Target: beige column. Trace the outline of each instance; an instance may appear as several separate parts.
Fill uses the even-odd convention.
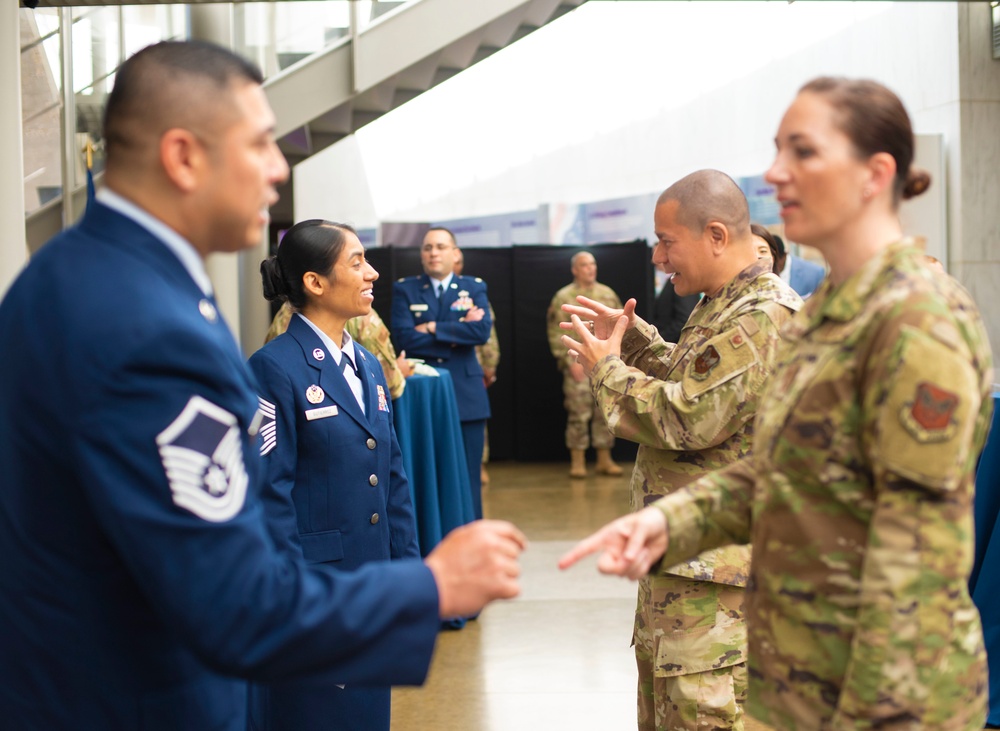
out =
[[[210,256],[206,262],[206,267],[213,284],[216,299],[223,315],[239,342],[240,336],[240,281],[238,256],[231,254],[215,254]],[[190,34],[192,39],[211,42],[228,48],[232,48],[232,9],[230,4],[198,4],[189,6]]]
[[[268,324],[268,306],[261,293],[259,270],[260,261],[267,256],[267,229],[262,232],[262,242],[259,247],[236,254],[217,254],[210,257],[206,265],[214,286],[218,303],[225,318],[246,355],[252,354],[262,343]],[[189,6],[191,38],[212,42],[228,48],[234,48],[234,39],[238,34],[233,21],[233,5],[208,3]]]
[[[20,23],[18,2],[0,2],[0,93],[7,102],[0,104],[0,158],[5,162],[0,171],[0,298],[4,294],[27,260],[24,201],[24,178],[20,60]]]
[[[958,3],[959,72],[959,148],[950,147],[950,183],[948,208],[950,249],[949,271],[958,278],[974,297],[983,315],[995,355],[1000,352],[1000,207],[996,204],[1000,191],[1000,61],[992,58],[991,8],[989,3]]]

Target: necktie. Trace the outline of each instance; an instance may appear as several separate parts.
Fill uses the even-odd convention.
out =
[[[346,378],[347,371],[349,367],[357,376],[357,370],[351,358],[347,354],[342,352],[341,357],[340,367]]]
[[[440,298],[443,293],[443,284],[439,283],[437,284],[436,295],[439,300]]]

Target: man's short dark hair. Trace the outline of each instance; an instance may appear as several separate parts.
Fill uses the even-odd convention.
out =
[[[125,61],[116,73],[114,86],[108,98],[104,116],[103,131],[109,162],[122,149],[134,146],[139,132],[156,133],[182,123],[187,119],[208,113],[210,103],[224,103],[225,93],[236,82],[263,84],[263,77],[257,66],[224,48],[203,41],[165,41],[144,48]],[[206,90],[215,96],[205,95]]]
[[[457,247],[457,240],[453,232],[448,228],[444,226],[433,226],[428,229],[426,233],[430,233],[436,231],[441,231],[447,233],[451,240],[453,244]]]

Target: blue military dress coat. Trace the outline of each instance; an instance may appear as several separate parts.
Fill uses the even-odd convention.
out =
[[[394,283],[391,326],[393,340],[399,350],[405,350],[408,356],[423,359],[435,368],[444,368],[450,372],[455,388],[460,420],[464,422],[489,419],[490,414],[489,402],[483,379],[483,372],[475,353],[475,346],[488,342],[492,325],[485,282],[478,278],[455,275],[439,300],[432,287],[432,280],[425,274],[401,279]],[[472,324],[459,321],[473,305],[483,309],[486,313],[483,319]],[[429,321],[436,321],[436,334],[427,334],[416,331],[416,326]]]
[[[826,269],[819,264],[804,259],[788,253],[786,266],[790,268],[789,277],[789,284],[801,297],[808,297],[819,287],[826,275]]]
[[[381,366],[371,353],[354,342],[357,371],[363,387],[364,413],[334,357],[308,323],[295,314],[286,332],[252,355],[248,363],[258,382],[263,414],[261,452],[271,498],[267,506],[275,543],[313,563],[343,570],[353,570],[371,561],[420,557],[412,501],[393,424],[391,399]],[[254,730],[287,731],[329,730],[389,731],[390,687],[345,686],[334,675],[272,684],[252,689]]]
[[[79,225],[59,235],[34,256],[0,303],[0,462],[3,466],[0,515],[0,714],[4,728],[59,730],[246,731],[248,679],[268,681],[314,672],[334,672],[344,683],[420,683],[425,678],[439,626],[437,591],[430,570],[416,559],[365,565],[350,575],[276,549],[263,509],[257,390],[226,324],[173,252],[144,226],[100,203],[92,203]]]

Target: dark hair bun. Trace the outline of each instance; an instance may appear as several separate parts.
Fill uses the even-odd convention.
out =
[[[931,183],[931,178],[929,172],[912,165],[903,188],[902,195],[903,199],[909,199],[914,197],[920,195],[928,189]]]
[[[274,301],[278,299],[286,299],[289,293],[280,264],[275,256],[272,256],[261,262],[260,269],[262,281],[263,294],[266,300],[270,301]]]

